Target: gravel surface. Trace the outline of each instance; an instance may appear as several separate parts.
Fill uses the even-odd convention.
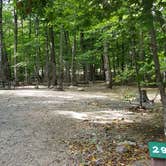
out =
[[[64,142],[70,138],[75,132],[74,127],[78,121],[66,118],[62,115],[55,114],[56,110],[62,109],[66,103],[68,103],[70,99],[70,95],[63,97],[61,92],[50,91],[44,90],[19,90],[9,91],[0,91],[0,166],[62,166],[70,164],[69,157],[67,151],[67,146]]]
[[[63,92],[44,89],[19,89],[15,90],[1,90],[0,93],[0,166],[75,166],[71,163],[73,162],[68,153],[68,146],[67,141],[73,137],[81,131],[81,127],[79,127],[80,122],[87,119],[92,121],[101,122],[105,122],[116,119],[124,117],[120,111],[116,113],[112,114],[112,111],[117,108],[122,111],[122,105],[116,101],[109,99],[111,98],[107,94],[94,92],[64,91]],[[128,120],[134,119],[134,115],[125,113]],[[123,105],[124,109],[128,105]],[[136,119],[138,119],[138,113]]]

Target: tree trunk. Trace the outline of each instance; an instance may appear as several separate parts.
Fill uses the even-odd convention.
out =
[[[65,77],[64,78],[67,83],[70,83],[71,79],[70,74],[70,65],[69,61],[66,61],[65,66]]]
[[[69,32],[68,31],[64,31],[65,44],[66,48],[66,53],[65,51],[66,55],[65,61],[66,59],[65,64],[65,73],[64,80],[68,83],[70,83],[71,79],[70,74],[70,70],[71,66],[70,63],[71,65],[70,60],[70,56],[72,55],[72,51],[70,43]]]
[[[141,96],[140,101],[141,99],[141,103],[149,103],[154,101],[150,101],[147,95],[147,91],[145,90],[140,90],[141,95],[139,96]],[[141,106],[142,106],[142,105],[141,104]]]
[[[114,52],[112,52],[113,58],[113,76],[115,79],[116,75],[116,56]]]
[[[72,56],[71,71],[71,85],[76,86],[77,84],[77,83],[76,79],[77,81],[76,76],[76,31],[74,34],[74,39],[72,49]]]
[[[163,80],[160,69],[160,65],[159,60],[157,47],[156,32],[154,25],[153,23],[150,30],[151,43],[151,47],[153,56],[153,59],[155,67],[155,71],[157,83],[160,93],[162,105],[163,105],[164,113],[164,133],[166,137],[166,96],[165,89],[164,85]]]
[[[100,72],[101,70],[101,76],[102,80],[105,80],[106,77],[105,76],[104,61],[104,55],[102,53],[101,58],[101,67]]]
[[[116,47],[117,51],[116,58],[116,70],[119,75],[120,71],[120,69],[119,71],[120,67],[120,62],[119,51],[117,50],[120,50],[120,45],[118,39],[116,41]]]
[[[142,62],[144,62],[145,56],[145,52],[144,48],[145,50],[144,45],[144,35],[142,31],[140,31],[140,34],[139,37],[140,35],[139,42],[140,40],[139,45],[139,51],[140,49],[139,53],[139,57]],[[143,73],[142,81],[145,81],[146,79],[146,73]]]
[[[3,35],[2,24],[2,0],[0,0],[0,78],[1,80],[0,81],[3,81],[3,75],[2,64],[3,50],[3,41],[2,43],[3,39]]]
[[[142,107],[143,101],[143,97],[144,97],[142,92],[141,89],[140,81],[139,76],[139,75],[138,60],[136,52],[136,43],[135,39],[136,37],[134,33],[135,33],[135,29],[134,26],[131,30],[132,32],[132,36],[130,37],[132,37],[131,41],[132,49],[132,55],[135,68],[136,76],[137,86],[139,94],[139,102],[141,107]]]
[[[90,64],[90,68],[89,73],[90,71],[89,77],[90,75],[90,81],[94,83],[95,81],[95,65],[94,64]]]
[[[1,80],[0,81],[4,81],[4,75],[2,66],[3,52],[3,34],[2,19],[2,0],[0,0],[0,78]]]
[[[5,52],[3,40],[3,31],[2,18],[2,14],[3,2],[4,1],[0,0],[0,80],[4,89],[5,85],[5,81],[9,86],[7,87],[10,88],[9,85],[10,87],[9,83],[10,85],[9,80],[9,66],[7,57],[7,53]]]
[[[14,6],[14,79],[16,86],[18,84],[17,71],[17,52],[18,38],[18,23],[17,21],[18,19],[17,15],[17,11]]]
[[[85,83],[87,84],[89,80],[89,72],[88,74],[89,69],[89,65],[86,61],[84,62],[83,63],[83,78]],[[82,30],[80,33],[80,48],[82,53],[84,53],[85,49],[84,34]]]
[[[26,65],[27,63],[25,71],[26,76],[25,74],[25,80],[27,84],[30,84],[31,82],[31,77],[30,79],[31,73],[31,71],[29,66],[30,62],[31,52],[29,52],[27,57],[26,55]],[[31,14],[30,17],[28,20],[28,37],[31,42],[32,25]]]
[[[122,35],[122,39],[121,52],[121,69],[123,73],[125,67],[125,65],[124,67],[125,63],[125,43],[123,41],[123,37]]]
[[[61,90],[62,92],[63,88],[63,28],[61,25],[60,36],[60,48],[59,63],[59,77],[58,86],[58,90]]]
[[[88,84],[89,78],[89,64],[85,63],[84,64],[83,68],[84,72],[84,81],[87,85]]]
[[[45,70],[44,75],[45,78],[44,79],[47,83],[48,89],[50,87],[49,74],[49,41],[48,32],[48,28],[46,25],[45,32],[45,68],[44,72]]]
[[[105,78],[105,82],[106,80],[107,87],[112,89],[112,76],[111,72],[109,59],[108,50],[108,43],[106,39],[104,42],[104,57],[103,55],[104,59],[104,64]]]
[[[35,74],[36,84],[36,88],[39,88],[39,54],[40,50],[39,43],[39,20],[40,19],[36,18],[35,23],[35,30],[36,44],[37,45],[36,48],[35,63],[35,67],[34,65],[35,69]]]
[[[56,69],[56,65],[55,52],[55,48],[54,33],[53,27],[52,25],[49,29],[50,46],[50,64],[51,64],[49,73],[49,77],[50,85],[55,86],[57,85]]]
[[[21,54],[23,55],[19,57],[20,62],[22,62],[26,65],[20,66],[20,68],[17,68],[17,78],[19,74],[25,75],[24,76],[24,80],[20,80],[23,81],[25,82],[23,83],[27,82],[27,74],[28,76],[27,71],[27,56],[23,53]],[[23,51],[21,52],[24,52],[25,50],[25,41],[24,26],[24,20],[22,17],[21,22],[21,38],[22,36],[21,41],[21,46]]]

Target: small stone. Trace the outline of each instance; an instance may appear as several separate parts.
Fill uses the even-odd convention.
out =
[[[96,146],[98,151],[101,152],[103,152],[103,149],[101,145],[98,145]]]
[[[122,145],[131,146],[136,146],[136,142],[129,141],[126,141],[118,143],[118,145]]]
[[[81,87],[76,89],[79,91],[85,91],[85,89]]]
[[[72,85],[71,85],[67,88],[72,89],[76,87]]]
[[[134,146],[137,144],[134,142],[129,141],[126,141],[118,143],[117,147],[116,148],[116,152],[119,153],[124,153],[128,151],[128,147],[130,146]]]
[[[147,148],[147,145],[144,145],[140,144],[138,145],[140,149],[143,149]]]
[[[102,159],[98,159],[97,161],[96,159],[96,166],[100,166],[104,164],[104,163]]]
[[[124,153],[128,151],[128,149],[126,145],[120,145],[116,147],[116,152],[119,153]]]

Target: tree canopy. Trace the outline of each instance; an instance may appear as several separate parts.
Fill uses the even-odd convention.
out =
[[[44,0],[40,1],[36,0],[1,0],[0,13],[0,70],[1,80],[3,83],[13,81],[17,84],[23,82],[26,84],[38,84],[42,83],[51,86],[58,86],[63,89],[62,84],[76,84],[82,82],[86,83],[98,80],[105,80],[111,89],[113,85],[122,84],[137,83],[139,89],[143,86],[158,86],[160,90],[163,105],[166,105],[165,93],[166,71],[166,9],[166,0],[129,0],[125,1],[121,0],[116,1],[112,0],[84,0],[80,1],[76,0]]]

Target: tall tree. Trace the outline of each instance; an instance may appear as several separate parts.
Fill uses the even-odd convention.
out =
[[[158,48],[156,35],[156,31],[154,21],[155,20],[154,17],[153,13],[155,13],[154,9],[153,11],[154,2],[156,1],[152,0],[148,1],[148,4],[146,0],[143,0],[142,2],[143,4],[144,10],[144,14],[146,17],[146,22],[148,25],[149,33],[151,41],[151,45],[152,55],[155,67],[155,71],[157,84],[160,92],[161,100],[163,107],[164,113],[163,111],[164,121],[164,133],[166,137],[166,96],[165,87],[163,81],[162,75],[161,73],[159,59],[158,52]]]
[[[14,4],[14,14],[13,12],[14,16],[14,78],[16,85],[18,81],[17,74],[17,57],[18,43],[18,19],[17,10]],[[17,2],[17,0],[16,0],[16,4]]]
[[[2,18],[3,6],[3,2],[4,1],[0,0],[0,78],[3,83],[3,86],[5,86],[4,82],[5,83],[6,81],[10,87],[9,81],[10,77],[9,65],[8,62],[7,53],[4,47],[3,34],[3,25],[2,21],[4,20],[2,20],[3,16]]]
[[[39,63],[40,65],[39,58],[40,49],[39,36],[39,20],[37,16],[36,15],[35,21],[34,25],[35,23],[35,31],[36,45],[36,49],[34,62],[35,66],[34,64],[35,72],[36,86],[36,88],[39,88],[39,80],[40,82],[39,75],[39,67],[40,69]]]
[[[77,41],[76,36],[76,32],[74,32],[73,43],[72,50],[72,54],[71,69],[71,85],[75,86],[76,85],[77,85],[76,70],[76,41],[77,43],[76,39]]]
[[[112,88],[112,77],[111,73],[110,62],[108,52],[108,43],[107,39],[104,39],[104,54],[103,55],[104,59],[104,63],[105,77],[106,83],[108,88]]]
[[[59,77],[58,86],[58,90],[61,90],[62,92],[63,88],[63,51],[64,53],[63,46],[63,37],[64,35],[63,34],[64,30],[63,32],[63,27],[61,24],[60,33],[60,46],[59,61]]]
[[[2,0],[0,0],[0,78],[2,82],[3,80],[3,76],[4,78],[3,73],[4,75],[2,65],[3,51],[3,34],[2,19],[2,7],[3,5]]]
[[[55,86],[57,85],[56,69],[56,65],[55,52],[55,46],[54,31],[53,26],[51,26],[50,28],[49,26],[49,31],[50,47],[50,64],[49,79],[49,83],[50,81],[49,85],[50,87],[50,85]]]

